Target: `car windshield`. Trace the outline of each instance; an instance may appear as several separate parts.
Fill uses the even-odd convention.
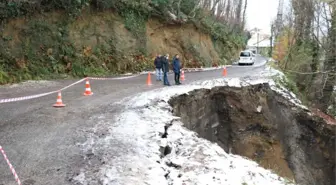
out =
[[[240,57],[250,57],[250,52],[241,52],[240,55]]]

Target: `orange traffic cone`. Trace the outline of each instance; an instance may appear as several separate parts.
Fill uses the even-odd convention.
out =
[[[53,105],[53,107],[60,108],[61,107],[65,107],[66,105],[62,103],[61,93],[59,90],[58,94],[56,104]]]
[[[227,76],[227,70],[225,66],[222,73],[222,76]]]
[[[151,79],[151,75],[149,71],[147,79],[147,85],[150,86],[152,85]]]
[[[88,79],[86,79],[85,89],[84,96],[89,96],[93,95],[93,92],[91,91],[90,84]]]
[[[181,78],[180,76],[182,82],[183,81],[185,80],[184,70],[182,70],[181,73]]]

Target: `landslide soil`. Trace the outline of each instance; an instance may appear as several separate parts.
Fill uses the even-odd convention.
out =
[[[257,162],[266,169],[270,169],[281,176],[290,179],[295,179],[296,183],[304,185],[332,185],[335,181],[335,125],[329,125],[325,121],[294,105],[282,96],[271,90],[268,84],[262,84],[253,86],[240,88],[228,87],[217,87],[210,90],[206,89],[196,90],[188,94],[181,95],[170,100],[170,104],[173,108],[173,113],[181,118],[186,127],[198,133],[200,137],[204,138],[217,143],[227,152],[247,157]]]
[[[16,63],[16,67],[20,69],[31,68],[33,64],[38,66],[34,60],[40,59],[49,62],[53,62],[56,73],[74,72],[75,74],[80,73],[82,69],[87,73],[93,72],[100,73],[107,68],[113,72],[123,72],[129,70],[140,70],[137,68],[143,68],[145,64],[137,65],[136,61],[145,62],[141,53],[154,57],[157,53],[173,55],[176,54],[181,54],[184,65],[198,67],[197,65],[209,65],[218,64],[223,56],[223,48],[216,49],[210,35],[203,32],[192,24],[180,25],[168,25],[157,19],[153,18],[144,23],[145,30],[139,38],[126,28],[124,18],[120,17],[117,13],[109,11],[98,12],[87,9],[79,17],[71,21],[65,12],[50,12],[26,17],[11,19],[0,25],[0,43],[3,47],[0,50],[0,58],[3,59],[7,57],[9,61]],[[97,65],[93,71],[85,70],[76,65],[77,61],[81,65],[88,63],[91,65]],[[227,51],[225,56],[229,57],[230,53]],[[40,73],[45,72],[41,69]],[[152,58],[149,63],[152,64]]]

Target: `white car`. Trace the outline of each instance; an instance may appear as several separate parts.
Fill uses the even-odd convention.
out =
[[[240,56],[238,63],[238,65],[245,65],[243,64],[253,65],[255,61],[255,56],[251,51],[247,50],[243,51],[241,51]]]

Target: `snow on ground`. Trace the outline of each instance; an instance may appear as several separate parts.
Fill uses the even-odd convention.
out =
[[[195,89],[204,88],[211,88],[215,86],[232,86],[239,87],[254,84],[269,83],[273,89],[290,99],[293,103],[300,105],[299,101],[285,89],[279,87],[269,78],[252,77],[241,79],[236,78],[228,79],[220,79],[196,82],[189,85],[167,87],[139,94],[138,96],[126,99],[119,103],[125,107],[114,120],[108,120],[104,114],[97,115],[92,118],[97,122],[97,126],[90,132],[88,141],[81,145],[84,152],[98,156],[100,162],[93,162],[88,159],[85,166],[74,180],[84,185],[95,184],[112,185],[136,185],[140,184],[159,185],[215,185],[219,184],[232,185],[259,185],[266,184],[279,185],[291,183],[271,172],[258,166],[258,164],[243,157],[227,153],[216,144],[198,137],[196,133],[186,129],[177,117],[173,116],[167,101],[173,96],[185,93]],[[165,125],[170,125],[167,137],[164,137]],[[268,69],[268,75],[273,75],[278,72]],[[164,151],[169,154],[163,156]]]

